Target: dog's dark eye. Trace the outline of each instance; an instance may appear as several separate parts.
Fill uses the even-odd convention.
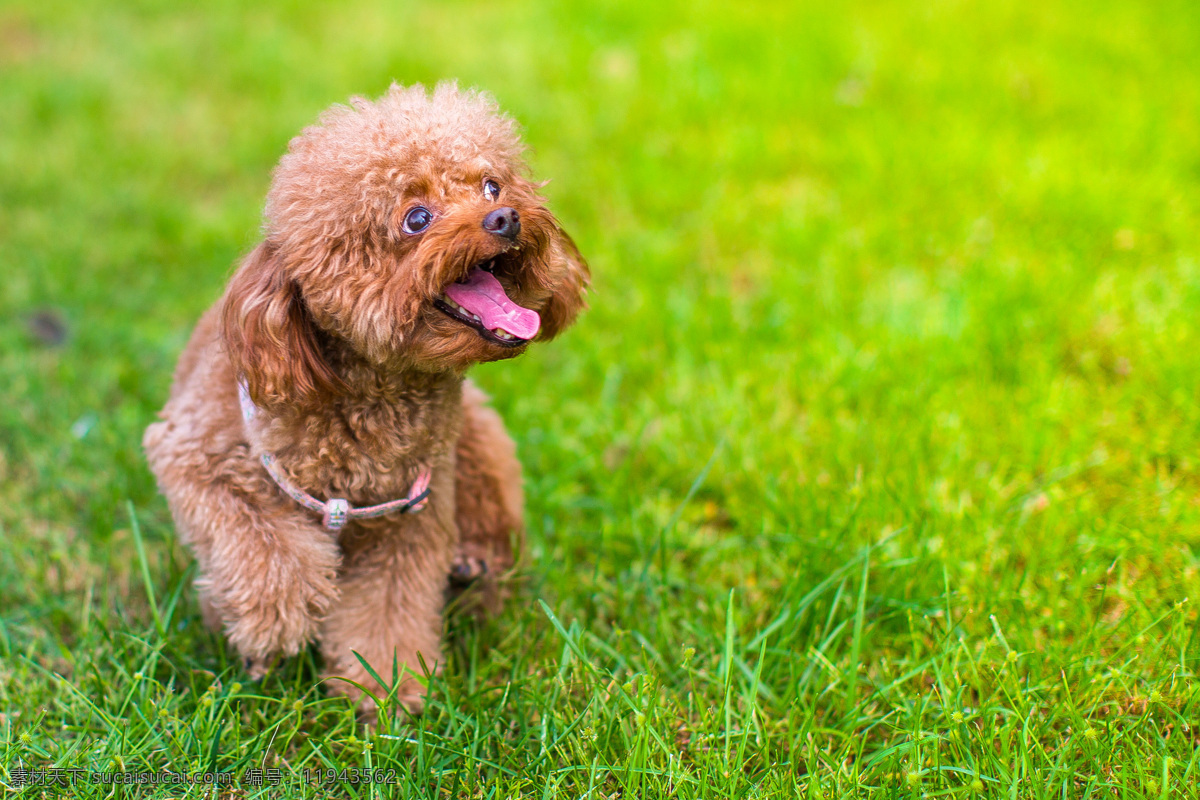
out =
[[[427,209],[419,206],[409,210],[404,219],[402,226],[404,231],[409,234],[415,234],[420,232],[427,228],[433,220],[433,214]]]
[[[485,181],[483,186],[485,197],[490,200],[494,201],[498,198],[500,191],[500,186],[494,181],[489,179]]]

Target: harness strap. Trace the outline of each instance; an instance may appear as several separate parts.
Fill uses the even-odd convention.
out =
[[[374,518],[393,513],[417,513],[425,507],[430,493],[429,484],[432,476],[428,469],[421,470],[406,497],[377,505],[355,508],[342,498],[333,498],[323,502],[291,484],[271,453],[264,453],[260,458],[268,473],[277,485],[298,504],[322,515],[322,524],[326,529],[337,532],[352,520]],[[238,380],[238,392],[244,421],[249,422],[256,417],[258,410],[251,399],[244,380]]]

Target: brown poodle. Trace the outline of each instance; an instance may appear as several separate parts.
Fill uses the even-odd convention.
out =
[[[495,577],[511,566],[523,529],[521,474],[513,443],[483,394],[463,378],[471,364],[519,356],[532,339],[550,340],[576,318],[589,277],[587,265],[527,179],[515,126],[486,95],[444,84],[432,91],[395,86],[375,103],[356,97],[350,107],[336,106],[292,142],[276,170],[266,206],[265,239],[246,257],[220,301],[203,316],[178,364],[169,401],[143,442],[182,539],[199,560],[198,590],[206,621],[221,628],[257,678],[277,657],[294,655],[312,640],[319,640],[327,676],[341,676],[379,693],[355,652],[385,679],[406,674],[397,694],[411,711],[422,706],[421,662],[433,669],[440,661],[441,617],[449,585],[478,580],[483,605],[498,605]],[[357,699],[361,692],[347,681],[330,681],[334,688]]]

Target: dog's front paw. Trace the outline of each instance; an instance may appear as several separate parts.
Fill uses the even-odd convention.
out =
[[[294,656],[316,637],[321,621],[339,594],[332,570],[312,574],[293,573],[286,576],[270,576],[275,579],[236,593],[226,594],[221,610],[227,637],[243,658],[252,678],[260,679],[277,658]]]
[[[344,695],[354,703],[356,714],[360,721],[372,727],[376,724],[379,707],[377,702],[389,697],[388,689],[378,684],[364,669],[348,669],[327,684],[333,693]],[[389,703],[391,713],[398,719],[407,715],[418,716],[423,713],[426,700],[426,687],[412,675],[402,679]]]

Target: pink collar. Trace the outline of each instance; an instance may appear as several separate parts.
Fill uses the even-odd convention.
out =
[[[339,531],[350,520],[380,517],[394,512],[403,513],[416,513],[425,507],[430,493],[429,485],[432,473],[427,469],[422,469],[411,487],[407,497],[377,505],[357,508],[350,506],[346,499],[336,498],[323,502],[294,486],[287,480],[272,454],[264,453],[260,458],[268,473],[278,486],[295,501],[306,508],[322,514],[322,523],[329,531]],[[244,421],[249,422],[258,414],[258,409],[251,400],[244,380],[238,380],[238,394]]]

